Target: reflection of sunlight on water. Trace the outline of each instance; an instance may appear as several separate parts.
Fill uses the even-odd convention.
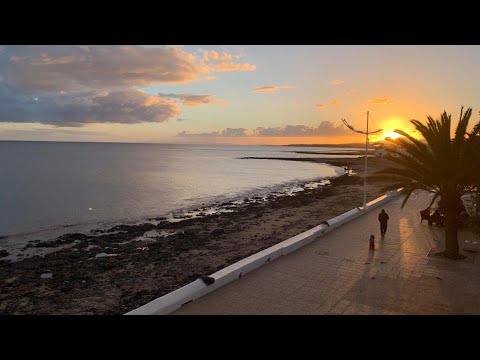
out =
[[[97,223],[124,224],[190,207],[203,202],[212,202],[216,197],[250,193],[259,188],[275,186],[292,181],[311,181],[316,178],[341,175],[340,168],[318,163],[293,161],[251,160],[237,159],[246,156],[274,157],[285,156],[285,146],[203,146],[183,144],[126,144],[86,143],[41,143],[5,142],[0,144],[0,152],[3,174],[0,178],[0,188],[8,188],[10,197],[15,200],[13,209],[0,208],[0,235],[18,235],[42,230],[63,234],[62,226],[68,226],[68,232],[83,232],[98,228]],[[287,150],[333,151],[329,148],[291,147]],[[32,235],[33,240],[57,237],[42,233]],[[304,154],[289,153],[287,157],[310,157]],[[35,166],[21,166],[21,164],[30,163],[35,158]],[[80,224],[79,228],[72,228],[70,224]],[[24,244],[28,239],[17,239]],[[15,158],[6,155],[15,152]],[[190,201],[194,197],[199,201]],[[347,149],[333,149],[338,151]]]
[[[165,220],[172,223],[194,218],[200,218],[207,215],[235,212],[246,204],[268,202],[281,197],[294,196],[304,191],[313,190],[329,184],[331,180],[318,178],[319,180],[293,181],[279,185],[260,187],[249,193],[241,192],[229,197],[225,197],[221,200],[209,205],[203,205],[192,210],[193,206],[188,209],[173,212],[160,218],[138,219],[131,221],[124,219],[120,221],[112,222],[107,221],[87,222],[66,225],[62,225],[57,228],[40,229],[33,232],[6,236],[0,240],[0,247],[6,249],[11,255],[4,260],[12,260],[20,254],[23,246],[31,241],[40,241],[40,239],[47,241],[54,240],[65,233],[67,227],[69,233],[77,233],[86,234],[93,237],[111,235],[125,232],[124,230],[106,231],[97,231],[120,225],[139,225],[147,223],[158,225]],[[23,257],[29,257],[37,254],[42,256],[47,253],[57,251],[63,247],[53,248],[31,248],[22,253]],[[159,238],[173,235],[161,232],[156,234],[145,234],[136,240],[155,241]],[[92,207],[86,207],[92,216],[97,210]],[[339,174],[341,167],[329,167]],[[192,201],[198,203],[199,199]]]

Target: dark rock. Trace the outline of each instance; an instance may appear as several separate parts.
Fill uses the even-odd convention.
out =
[[[10,255],[9,254],[6,250],[1,249],[3,250],[0,250],[0,258],[6,257]]]
[[[85,240],[89,239],[89,236],[79,233],[72,233],[74,234],[68,233],[70,234],[65,234],[57,238],[57,240],[53,241],[45,241],[36,243],[36,244],[32,246],[38,248],[46,248],[57,247],[66,244],[71,243],[77,240]],[[27,247],[32,247],[29,243],[24,249],[29,248]]]
[[[361,177],[357,176],[350,176],[346,174],[330,180],[330,181],[332,185],[353,185],[360,184],[363,182]]]
[[[93,229],[95,230],[91,230],[90,233],[95,234],[101,234],[106,232],[106,230],[100,229]]]
[[[214,230],[211,233],[211,235],[217,236],[218,235],[224,234],[225,232],[225,230],[220,228],[218,228]]]
[[[210,285],[214,283],[215,281],[216,280],[212,277],[206,276],[202,276],[201,279],[206,285]]]

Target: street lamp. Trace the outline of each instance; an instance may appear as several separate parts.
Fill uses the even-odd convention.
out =
[[[348,123],[345,119],[342,118],[342,121],[348,128],[357,133],[364,134],[366,135],[365,157],[364,179],[364,195],[363,206],[363,210],[366,210],[366,188],[367,166],[368,144],[368,135],[377,133],[383,131],[383,129],[380,129],[375,131],[369,132],[369,111],[367,111],[367,128],[366,132],[358,130],[356,130],[350,125]]]

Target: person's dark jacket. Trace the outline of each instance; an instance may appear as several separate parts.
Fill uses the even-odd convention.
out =
[[[388,214],[383,212],[379,214],[378,219],[379,220],[381,224],[386,224],[389,218]]]

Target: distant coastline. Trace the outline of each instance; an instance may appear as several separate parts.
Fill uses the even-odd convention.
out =
[[[363,143],[334,144],[289,144],[285,145],[261,144],[243,144],[221,143],[201,143],[169,142],[128,142],[106,141],[81,141],[59,140],[16,140],[0,139],[0,142],[17,142],[21,143],[25,142],[40,143],[68,143],[91,144],[127,144],[150,145],[190,145],[203,146],[207,145],[230,146],[265,146],[270,147],[270,146],[293,147],[316,147],[339,148],[365,148],[365,144]],[[372,144],[374,143],[370,143],[368,148],[373,149]],[[374,142],[378,144],[382,142]]]
[[[282,145],[280,146],[300,147],[323,147],[344,148],[365,148],[365,144],[359,143],[350,143],[346,144],[294,144]],[[373,148],[371,142],[369,148]]]

